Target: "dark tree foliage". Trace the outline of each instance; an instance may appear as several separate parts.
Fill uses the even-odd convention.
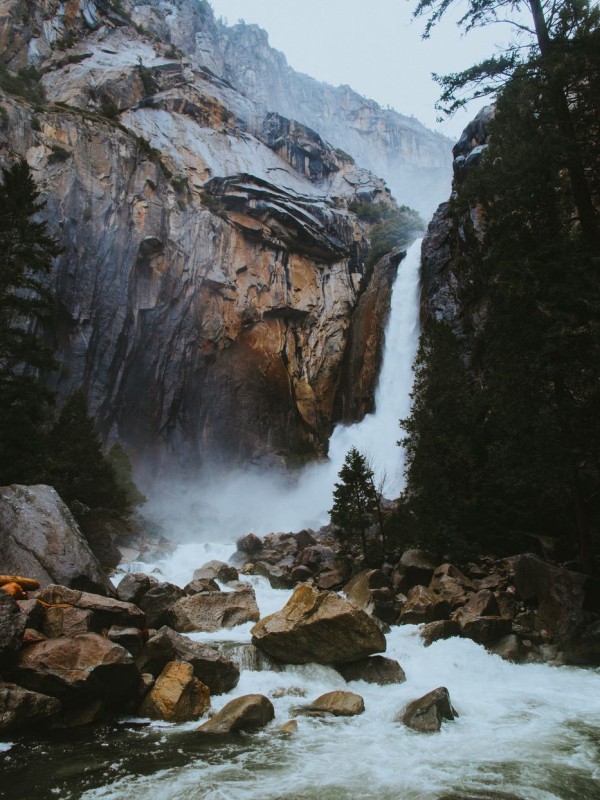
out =
[[[339,538],[348,548],[359,542],[364,556],[368,557],[367,531],[378,519],[379,503],[374,481],[374,474],[363,455],[354,446],[347,454],[343,465],[339,473],[340,482],[335,483],[333,507],[329,511],[332,523],[339,529]]]
[[[136,508],[144,504],[147,500],[146,496],[140,492],[132,477],[132,467],[130,459],[126,451],[120,443],[115,443],[106,454],[106,458],[113,470],[117,484],[121,490],[125,492],[128,507],[132,509]]]
[[[447,322],[430,320],[424,326],[414,367],[415,379],[412,395],[411,416],[400,423],[406,435],[401,444],[405,445],[407,480],[403,512],[409,511],[417,522],[417,543],[439,552],[463,553],[469,549],[470,534],[477,528],[477,491],[478,469],[477,443],[474,434],[475,410],[460,343]]]
[[[590,245],[600,247],[600,231],[589,172],[586,166],[585,150],[578,136],[577,121],[571,97],[573,73],[583,67],[582,49],[590,48],[592,34],[598,29],[600,10],[587,0],[471,0],[467,0],[466,9],[458,24],[467,31],[502,21],[512,24],[520,35],[502,54],[492,56],[462,72],[443,76],[434,76],[444,89],[438,107],[449,115],[473,98],[493,94],[510,79],[518,77],[543,85],[547,103],[547,113],[551,114],[560,140],[561,159],[569,179],[570,190],[583,236]],[[432,29],[451,7],[457,5],[456,0],[418,0],[414,16],[428,16],[424,37],[429,36]],[[597,75],[588,73],[588,81],[596,85]]]
[[[424,533],[449,525],[479,550],[509,551],[532,546],[532,537],[551,536],[562,542],[564,551],[577,554],[584,570],[592,571],[594,543],[600,524],[600,263],[600,254],[581,230],[564,160],[563,139],[543,75],[537,79],[517,73],[499,96],[489,144],[478,168],[472,170],[460,189],[454,208],[458,220],[464,220],[475,206],[484,220],[484,242],[464,254],[460,265],[462,318],[479,320],[468,334],[470,360],[467,373],[469,392],[465,393],[462,364],[447,369],[443,362],[450,357],[444,338],[426,332],[418,360],[413,411],[405,426],[409,451],[407,503]],[[585,121],[597,128],[600,111],[599,99],[583,69],[572,71],[571,96],[573,120],[582,127]],[[589,140],[582,149],[592,174],[600,164],[600,142]],[[599,63],[600,50],[585,48],[587,66]],[[471,419],[471,427],[456,429],[456,415]],[[455,411],[442,400],[449,392],[456,395]],[[426,448],[431,430],[436,431],[436,447]],[[438,450],[449,439],[451,446]]]
[[[26,162],[22,161],[7,169],[3,169],[3,182],[0,188],[0,452],[0,483],[15,482],[33,482],[39,474],[43,434],[42,427],[54,397],[45,387],[42,377],[55,367],[50,350],[42,341],[42,332],[52,315],[52,300],[44,284],[44,276],[49,273],[53,260],[60,252],[59,244],[48,234],[46,223],[38,220],[37,216],[44,207]]]
[[[83,392],[77,391],[67,400],[48,438],[48,453],[46,467],[46,478],[72,510],[79,522],[84,522],[90,512],[106,511],[118,516],[127,514],[130,510],[126,489],[119,486],[115,471],[103,453],[99,437],[95,430],[92,418],[88,414],[87,405]]]

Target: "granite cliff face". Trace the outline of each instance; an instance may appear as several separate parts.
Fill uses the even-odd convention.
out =
[[[460,336],[464,331],[465,314],[469,316],[469,327],[477,327],[480,314],[485,313],[483,309],[472,308],[468,309],[462,308],[459,300],[460,280],[460,259],[462,255],[479,246],[483,237],[483,222],[478,208],[471,208],[468,215],[458,216],[451,211],[451,202],[445,202],[438,207],[428,227],[427,233],[423,240],[421,273],[422,277],[421,312],[423,317],[429,316],[450,322]],[[453,196],[460,191],[460,185],[469,169],[477,164],[488,143],[489,135],[489,123],[494,114],[494,106],[485,106],[467,126],[453,149]]]
[[[334,87],[297,72],[288,65],[284,55],[269,45],[267,33],[256,25],[239,24],[228,26],[216,21],[206,3],[192,3],[179,0],[163,0],[138,6],[134,12],[134,19],[160,36],[170,35],[173,43],[186,52],[194,63],[205,66],[226,79],[265,112],[274,111],[299,121],[316,130],[335,147],[347,152],[362,166],[384,178],[398,202],[415,208],[428,220],[439,201],[446,195],[451,181],[450,157],[451,141],[429,130],[414,118],[385,109],[346,86]]]
[[[0,156],[4,165],[25,156],[47,201],[46,215],[51,231],[65,247],[52,279],[59,306],[56,347],[63,368],[55,380],[62,397],[82,385],[106,442],[121,439],[136,461],[162,467],[196,466],[205,461],[287,460],[323,452],[338,408],[349,388],[340,380],[355,308],[372,279],[389,288],[399,259],[367,271],[368,227],[347,209],[352,201],[394,204],[384,183],[329,146],[309,127],[264,109],[168,42],[171,34],[181,48],[189,38],[196,50],[215,24],[203,4],[160,2],[142,5],[86,0],[7,0],[0,4],[0,40],[5,62],[13,72],[27,63],[37,66],[46,99],[35,104],[1,90]],[[385,322],[385,309],[377,309],[379,329]]]

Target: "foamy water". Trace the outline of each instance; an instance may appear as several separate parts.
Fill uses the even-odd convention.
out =
[[[305,699],[289,695],[273,699],[277,718],[263,732],[240,737],[240,744],[214,742],[210,749],[187,763],[149,775],[118,778],[82,795],[86,798],[145,798],[206,800],[379,798],[401,800],[432,800],[452,791],[465,793],[489,790],[511,792],[528,800],[576,800],[600,798],[600,670],[509,664],[469,640],[451,639],[423,647],[416,626],[400,626],[388,633],[386,655],[399,661],[407,675],[404,685],[378,686],[356,681],[348,684],[334,669],[317,665],[287,666],[281,671],[243,671],[238,686],[229,693],[212,699],[216,711],[232,698],[249,693],[271,694],[276,689],[303,691]],[[417,734],[394,720],[406,703],[443,684],[460,716],[436,734]],[[282,738],[277,727],[296,715],[294,707],[334,688],[357,692],[365,698],[365,714],[352,718],[314,719],[297,715],[299,727],[295,736]],[[205,551],[183,548],[159,566],[167,579],[187,583]],[[264,578],[252,577],[262,615],[280,609],[291,592],[272,589]],[[206,642],[250,643],[250,624],[209,634],[190,634],[191,639]],[[169,737],[195,737],[194,724],[163,726],[163,746],[168,747]],[[221,545],[209,551],[210,558],[229,555]]]

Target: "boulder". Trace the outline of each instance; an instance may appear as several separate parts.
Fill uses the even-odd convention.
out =
[[[262,561],[258,561],[254,563],[253,574],[267,578],[272,588],[277,589],[288,589],[292,587],[293,583],[290,573],[276,564],[272,564]]]
[[[454,620],[439,620],[427,624],[422,627],[419,632],[425,647],[429,646],[434,642],[460,636],[461,634],[459,623]]]
[[[333,592],[321,592],[307,584],[300,584],[283,609],[260,620],[252,629],[253,643],[270,655],[286,663],[305,663],[314,662],[323,664],[340,663],[358,660],[374,653],[385,651],[386,643],[384,635],[370,616]]]
[[[131,603],[138,606],[142,598],[151,587],[159,583],[156,577],[142,573],[127,573],[120,582],[117,588],[117,596],[121,601]]]
[[[364,700],[360,695],[351,692],[341,691],[332,691],[320,696],[309,705],[302,708],[305,713],[319,715],[330,714],[334,716],[354,716],[363,713],[365,709]]]
[[[111,641],[123,647],[135,658],[139,655],[144,645],[144,634],[140,629],[132,627],[112,626],[108,631],[107,638]]]
[[[425,551],[415,548],[407,549],[402,555],[399,564],[402,568],[403,582],[398,588],[405,593],[414,586],[419,585],[428,586],[430,582],[437,565],[432,556]]]
[[[391,589],[391,580],[380,570],[364,570],[353,577],[343,588],[344,593],[349,601],[371,615],[375,609],[375,601],[373,597],[373,590],[384,588]]]
[[[46,607],[36,599],[32,598],[29,599],[17,601],[21,612],[25,615],[27,622],[27,627],[32,628],[41,629],[46,611]]]
[[[449,563],[445,563],[436,569],[429,585],[429,589],[436,593],[441,599],[446,601],[451,609],[455,609],[465,604],[469,599],[472,593],[476,591],[476,587],[472,581],[453,565]]]
[[[165,665],[171,661],[186,661],[193,665],[195,676],[208,686],[212,695],[222,694],[229,691],[238,684],[240,673],[238,667],[230,660],[219,654],[215,648],[194,642],[167,627],[163,626],[155,635],[149,638],[136,660],[140,671],[149,673],[156,677],[161,673]]]
[[[94,633],[84,633],[74,637],[53,639],[28,646],[21,651],[12,673],[15,681],[26,688],[57,697],[66,705],[79,704],[83,701],[102,700],[107,706],[117,708],[127,699],[136,696],[139,679],[139,672],[130,654],[123,648]]]
[[[322,572],[316,577],[315,581],[318,588],[324,590],[336,589],[342,587],[346,578],[346,572],[340,567],[336,567],[332,569]]]
[[[61,709],[61,702],[56,698],[28,690],[15,684],[9,683],[0,683],[0,730],[24,727],[55,716]]]
[[[291,719],[279,727],[279,733],[285,736],[289,736],[295,734],[298,729],[298,723],[296,719]]]
[[[455,617],[460,623],[460,618],[465,617],[498,616],[500,615],[497,601],[495,595],[489,590],[485,589],[479,591],[471,597],[465,605],[455,613]]]
[[[27,593],[19,584],[14,582],[9,582],[11,583],[6,583],[0,586],[0,591],[7,594],[17,600],[27,599]]]
[[[212,560],[193,572],[193,580],[204,579],[209,579],[218,580],[223,583],[238,580],[239,576],[237,569],[227,563],[216,560]]]
[[[337,671],[342,675],[347,682],[358,680],[362,680],[371,684],[386,685],[403,683],[406,679],[404,671],[397,661],[380,655],[375,655],[356,661],[336,666]]]
[[[498,616],[490,616],[486,617],[462,617],[459,623],[462,637],[471,639],[480,644],[486,644],[506,635],[510,633],[512,628],[511,620]]]
[[[293,568],[290,574],[293,584],[304,582],[311,580],[314,576],[313,572],[307,566],[300,565]]]
[[[456,611],[453,618],[458,624],[462,636],[483,644],[511,633],[512,624],[511,620],[500,616],[495,596],[490,590],[480,590],[461,608]]]
[[[275,716],[274,708],[270,700],[263,695],[253,694],[239,697],[229,702],[209,720],[202,725],[197,730],[203,734],[224,735],[244,731],[255,730],[266,726]]]
[[[321,545],[317,544],[306,547],[303,549],[298,560],[300,565],[308,567],[311,571],[315,573],[333,568],[335,566],[337,555],[334,549],[325,545]]]
[[[528,603],[535,602],[537,607],[535,618],[535,630],[547,632],[550,636],[560,641],[569,637],[583,622],[586,576],[580,573],[554,566],[531,554],[523,554],[504,561],[512,574],[512,581],[520,597]]]
[[[528,654],[528,650],[523,644],[521,640],[514,634],[507,634],[494,641],[486,643],[486,649],[490,652],[498,655],[505,660],[514,663],[521,663],[526,660]]]
[[[37,579],[41,585],[57,584],[113,596],[115,589],[102,570],[70,511],[52,487],[43,485],[27,486],[14,485],[0,488],[0,563],[4,571]]]
[[[421,732],[435,732],[440,731],[442,720],[454,720],[458,715],[452,706],[448,691],[445,687],[439,687],[407,705],[397,719],[411,729]]]
[[[181,632],[203,631],[210,632],[225,628],[229,628],[248,622],[257,622],[260,616],[253,589],[249,588],[240,591],[228,592],[212,592],[183,597],[174,604],[167,614],[167,624],[174,629]]]
[[[0,592],[0,669],[21,646],[24,632],[27,625],[27,616],[21,610],[16,600],[9,595]]]
[[[214,579],[197,579],[189,582],[184,588],[184,593],[191,596],[199,593],[216,592],[220,591],[220,588]]]
[[[263,547],[263,543],[261,539],[253,533],[250,533],[241,537],[236,541],[236,547],[238,551],[251,555],[258,553]]]
[[[146,696],[139,710],[139,716],[179,723],[197,719],[210,707],[210,691],[207,686],[193,675],[194,668],[190,663],[179,661],[173,661],[167,663],[151,689]]]
[[[32,628],[26,628],[24,632],[22,642],[23,646],[40,642],[40,641],[44,641],[48,638],[44,634]]]
[[[447,619],[449,612],[449,607],[448,602],[426,587],[421,585],[416,585],[409,591],[406,603],[402,607],[398,620],[399,624],[416,624]]]
[[[120,625],[140,627],[145,626],[145,615],[137,606],[116,599],[69,588],[52,584],[45,587],[39,594],[39,600],[50,605],[70,605],[80,609],[92,611],[94,624],[99,629],[107,629],[114,625]]]
[[[73,637],[78,634],[90,632],[94,630],[92,611],[74,607],[51,606],[46,609],[41,629],[47,638]]]
[[[304,529],[293,535],[295,536],[297,551],[302,552],[306,548],[317,544],[317,539],[314,532],[306,529]]]
[[[186,596],[184,590],[174,584],[166,582],[158,582],[152,585],[139,601],[140,608],[145,612],[148,627],[157,628],[168,623],[169,612],[174,605],[182,598]]]

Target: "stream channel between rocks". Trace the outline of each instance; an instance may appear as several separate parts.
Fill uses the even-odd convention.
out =
[[[347,683],[333,668],[311,665],[255,670],[248,651],[251,623],[211,634],[189,634],[192,639],[219,645],[243,667],[239,685],[226,695],[213,697],[212,708],[218,710],[233,697],[254,692],[271,696],[277,718],[264,731],[211,741],[195,732],[199,723],[167,724],[130,717],[109,725],[15,737],[0,746],[0,792],[7,797],[23,796],[31,800],[61,799],[160,800],[351,800],[434,800],[453,794],[466,798],[514,796],[528,800],[600,800],[600,669],[510,664],[469,640],[455,638],[423,647],[416,626],[393,627],[387,638],[387,656],[398,660],[407,674],[405,684],[380,686],[358,681]],[[432,735],[413,732],[394,720],[405,703],[445,684],[460,716]],[[366,710],[362,715],[349,718],[314,718],[298,715],[298,732],[286,738],[277,729],[294,714],[293,708],[333,689],[346,689],[364,696]],[[190,579],[194,568],[212,558],[227,560],[233,546],[182,545],[166,563],[135,566],[148,571],[159,565],[165,579],[182,585]],[[272,589],[264,578],[251,577],[262,616],[282,608],[291,592]]]

